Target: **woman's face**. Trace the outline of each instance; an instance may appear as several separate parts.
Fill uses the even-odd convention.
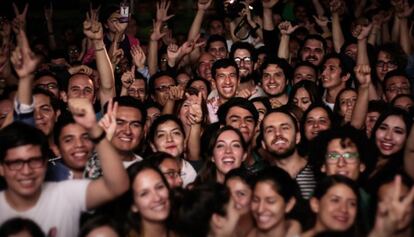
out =
[[[199,80],[192,82],[191,87],[192,87],[196,89],[200,92],[201,92],[204,100],[206,100],[208,95],[208,91],[207,86],[203,81]]]
[[[175,157],[180,157],[184,151],[184,136],[183,132],[178,124],[172,120],[168,120],[158,126],[155,132],[154,138],[153,149],[156,151],[160,151],[165,152]]]
[[[236,132],[231,130],[228,130],[221,133],[218,137],[216,141],[213,149],[213,153],[212,162],[215,163],[218,172],[224,175],[228,173],[231,169],[239,168],[246,157],[246,154],[242,146],[241,139]]]
[[[159,166],[159,168],[163,174],[170,186],[170,188],[182,187],[183,183],[183,181],[181,177],[181,172],[179,163],[176,160],[172,159],[164,159],[164,160]]]
[[[317,213],[316,228],[320,231],[346,231],[354,224],[356,216],[357,210],[357,197],[351,188],[343,184],[337,184],[328,189],[328,190],[324,196],[319,200],[315,198],[311,198],[311,207],[313,211]]]
[[[283,222],[285,218],[285,213],[289,212],[293,206],[290,201],[288,205],[287,205],[282,196],[278,194],[275,190],[274,184],[270,181],[261,181],[256,184],[254,191],[252,200],[251,207],[252,214],[256,222],[258,229],[263,230],[270,230],[274,228]]]
[[[371,137],[372,128],[373,128],[377,120],[380,115],[380,113],[375,111],[371,111],[373,112],[368,112],[365,120],[365,124],[367,137]]]
[[[267,112],[267,109],[263,103],[259,101],[255,101],[254,103],[253,101],[253,104],[258,112],[259,114],[259,119],[256,127],[257,127],[258,131],[260,129],[260,125],[264,117]]]
[[[169,192],[167,185],[162,179],[162,177],[155,170],[149,169],[145,169],[138,173],[133,182],[132,186],[133,192],[133,196],[134,202],[132,207],[132,211],[140,214],[143,221],[162,222],[166,220],[169,214],[170,209]]]
[[[306,111],[308,108],[312,103],[311,98],[308,92],[305,88],[299,88],[296,92],[293,99],[293,103],[303,110],[301,111]]]
[[[304,128],[306,138],[310,141],[311,140],[315,138],[319,133],[328,129],[331,127],[331,122],[329,117],[327,113],[323,108],[317,107],[308,113],[305,121]]]
[[[395,154],[401,150],[404,146],[406,139],[407,133],[407,129],[402,117],[395,115],[391,115],[386,118],[379,126],[375,133],[376,139],[375,141],[381,155],[385,156],[389,156]]]
[[[348,112],[352,113],[352,111],[355,105],[357,98],[357,94],[355,91],[351,90],[347,90],[342,93],[341,94],[339,97],[340,115],[343,116]]]
[[[248,184],[244,182],[241,178],[237,177],[233,177],[226,182],[226,186],[230,189],[231,197],[234,201],[236,210],[241,214],[239,215],[244,215],[250,211],[250,206],[252,195],[252,190]]]
[[[183,102],[179,111],[179,117],[183,124],[186,125],[191,126],[191,124],[189,120],[188,119],[191,105],[197,102],[197,96],[193,95],[190,95],[190,96],[186,98],[184,102]]]

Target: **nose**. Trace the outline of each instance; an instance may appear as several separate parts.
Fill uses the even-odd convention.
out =
[[[28,174],[32,173],[33,170],[30,168],[28,163],[24,163],[22,169],[21,167],[20,173],[27,175],[30,175]]]
[[[260,201],[258,208],[258,213],[262,213],[264,211],[265,207],[264,202]]]
[[[175,179],[175,183],[177,187],[182,187],[183,183],[183,181],[180,175],[177,175]]]
[[[162,198],[161,199],[161,194],[157,191],[155,192],[154,193],[154,200],[155,202],[159,202]]]
[[[346,165],[345,160],[346,159],[341,156],[338,161],[337,164],[339,167],[342,167]]]
[[[76,147],[80,147],[84,146],[84,140],[80,138],[76,138],[78,139],[75,139],[75,145]]]
[[[348,211],[348,206],[346,202],[342,202],[341,204],[340,202],[340,211],[341,211],[345,213],[349,212]]]
[[[39,119],[42,119],[44,117],[42,112],[39,110],[35,110],[34,113],[35,119],[41,120]]]
[[[225,148],[225,153],[227,153],[227,154],[232,152],[231,145],[227,145]]]
[[[391,140],[392,138],[392,131],[391,130],[387,130],[384,137],[386,140]]]
[[[319,128],[319,122],[318,121],[314,121],[312,125],[313,128]]]
[[[167,134],[166,136],[166,140],[169,141],[173,141],[171,134]]]

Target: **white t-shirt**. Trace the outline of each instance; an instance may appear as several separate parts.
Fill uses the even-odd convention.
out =
[[[0,225],[9,219],[17,217],[22,217],[31,219],[37,223],[46,234],[51,230],[55,228],[58,237],[74,237],[78,235],[79,229],[79,220],[82,211],[86,211],[86,192],[90,180],[67,180],[69,181],[53,182],[45,182],[42,187],[41,195],[35,206],[25,211],[17,211],[10,206],[5,197],[5,191],[0,192]]]
[[[189,184],[194,182],[197,176],[197,173],[192,165],[187,161],[183,159],[182,160],[181,177],[182,177],[183,183],[183,187],[185,187]]]

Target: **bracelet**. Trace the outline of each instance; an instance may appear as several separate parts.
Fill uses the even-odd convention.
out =
[[[95,52],[104,50],[105,48],[103,46],[102,48],[96,49],[95,48]]]
[[[103,132],[98,137],[94,138],[90,137],[90,140],[95,144],[97,144],[101,142],[106,136],[106,133],[103,129]]]

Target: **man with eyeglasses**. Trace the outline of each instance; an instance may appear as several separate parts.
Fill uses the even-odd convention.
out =
[[[406,55],[399,44],[393,43],[388,43],[383,45],[378,48],[378,54],[377,54],[375,71],[377,76],[380,81],[383,81],[387,73],[393,70],[404,70],[407,64],[407,59]]]
[[[387,73],[385,76],[382,84],[383,86],[385,100],[390,103],[391,103],[394,98],[398,95],[403,94],[411,95],[412,94],[411,87],[411,83],[407,76],[405,72],[399,70],[395,70]]]
[[[35,74],[33,85],[34,88],[41,88],[41,89],[50,91],[57,98],[59,98],[59,94],[60,94],[58,82],[56,75],[53,72],[44,70],[46,71],[41,71]]]
[[[245,42],[240,41],[233,44],[230,51],[229,58],[235,61],[238,67],[240,76],[240,83],[237,95],[249,99],[263,96],[267,96],[266,95],[260,86],[256,85],[256,81],[258,81],[257,75],[255,75],[257,57],[256,50],[252,44]]]
[[[176,86],[176,82],[174,78],[169,74],[166,72],[161,72],[154,74],[150,79],[148,89],[149,87],[149,92],[152,99],[156,102],[162,106],[165,106],[167,102],[169,99],[170,89],[175,86]]]

